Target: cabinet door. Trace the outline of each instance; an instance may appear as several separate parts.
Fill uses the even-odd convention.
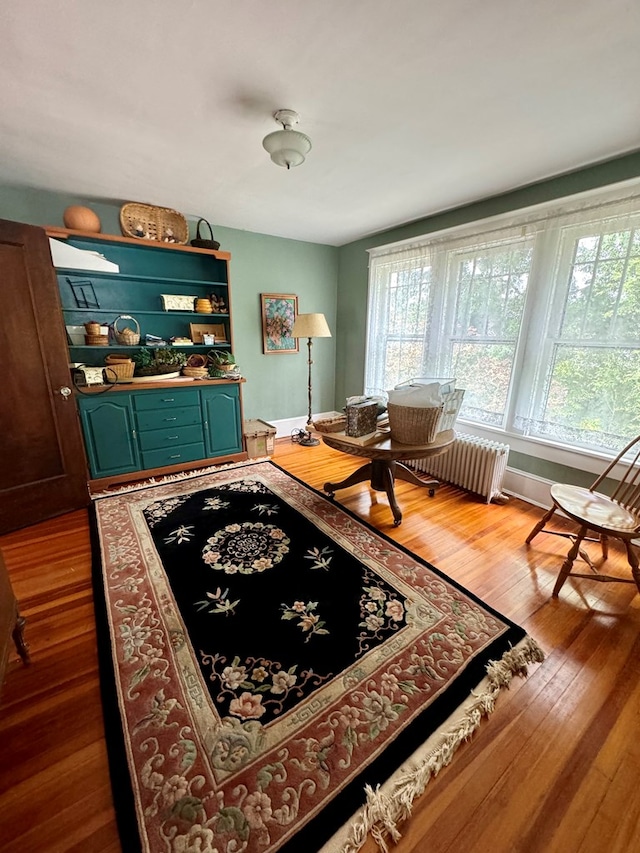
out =
[[[115,474],[132,472],[140,468],[139,455],[135,437],[132,408],[129,395],[112,395],[106,400],[104,396],[94,397],[82,397],[78,401],[92,477],[110,476]]]
[[[239,386],[225,385],[216,387],[201,389],[202,408],[204,413],[204,427],[207,456],[211,457],[238,452],[242,450],[242,441],[240,411]]]

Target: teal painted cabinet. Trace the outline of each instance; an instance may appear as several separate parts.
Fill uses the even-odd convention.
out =
[[[129,395],[125,394],[111,395],[81,396],[77,399],[85,441],[85,445],[91,473],[94,478],[106,477],[140,470],[140,458],[134,425],[133,412]]]
[[[207,452],[209,456],[215,456],[240,452],[242,448],[242,439],[239,386],[235,385],[225,385],[200,389],[204,419],[204,430]]]
[[[243,452],[239,385],[225,384],[197,387],[190,385],[135,391],[121,390],[94,395],[78,396],[78,403],[91,475],[94,479],[172,466],[177,467],[221,456],[232,456]]]

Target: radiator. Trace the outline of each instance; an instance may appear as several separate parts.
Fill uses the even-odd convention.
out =
[[[406,463],[419,472],[423,472],[443,481],[484,497],[487,503],[492,501],[503,502],[509,499],[502,493],[502,486],[507,465],[509,450],[509,445],[457,432],[455,440],[449,451],[439,456],[425,459],[413,460]]]

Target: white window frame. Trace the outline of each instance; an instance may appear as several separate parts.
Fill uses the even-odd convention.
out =
[[[565,298],[561,288],[555,288],[555,268],[562,231],[578,233],[588,221],[599,218],[597,208],[604,204],[618,203],[621,219],[630,212],[640,211],[639,181],[635,180],[618,185],[614,190],[588,192],[561,202],[549,203],[480,221],[471,224],[426,235],[421,242],[415,239],[369,250],[372,260],[399,250],[410,243],[417,246],[424,245],[451,244],[451,250],[463,243],[471,246],[472,237],[480,243],[501,228],[520,227],[523,233],[536,233],[536,245],[522,320],[522,331],[516,346],[512,371],[520,376],[515,385],[511,384],[502,427],[459,420],[460,429],[484,437],[507,441],[513,450],[551,462],[597,473],[601,470],[603,461],[615,455],[604,450],[570,445],[544,437],[525,435],[514,427],[515,411],[524,396],[534,387],[539,395],[543,393],[541,384],[534,381],[539,358],[531,358],[531,352],[536,353],[543,338],[545,347],[552,347],[547,337],[547,321],[551,302]],[[432,322],[442,323],[444,288],[436,288],[432,301],[433,307]],[[365,378],[368,374],[370,324],[368,319],[367,331]],[[435,265],[441,262],[442,253],[435,251]],[[368,311],[370,317],[372,293],[370,288]],[[548,223],[559,217],[557,228]],[[570,217],[575,217],[575,228],[571,223]]]

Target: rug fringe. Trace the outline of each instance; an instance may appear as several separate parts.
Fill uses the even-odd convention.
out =
[[[497,697],[502,689],[507,689],[515,676],[526,677],[529,664],[542,662],[545,654],[534,639],[528,636],[516,646],[507,651],[499,661],[490,661],[486,668],[487,689],[479,694],[472,694],[472,700],[464,715],[443,738],[437,747],[414,769],[404,772],[392,788],[390,793],[384,793],[379,784],[374,790],[370,785],[365,786],[366,803],[355,818],[350,830],[350,835],[342,849],[342,853],[355,853],[363,846],[368,835],[372,836],[382,853],[389,853],[388,838],[397,843],[401,836],[398,826],[410,816],[414,799],[422,794],[429,780],[451,761],[456,750],[463,742],[469,740],[484,718],[494,710]]]
[[[130,485],[125,485],[115,488],[93,493],[90,496],[92,500],[100,499],[111,496],[148,488],[150,486],[160,485],[164,483],[186,480],[232,468],[239,468],[266,461],[271,461],[272,456],[264,456],[262,457],[249,459],[239,462],[210,466],[172,474],[165,475],[159,478],[153,477],[135,483]]]

